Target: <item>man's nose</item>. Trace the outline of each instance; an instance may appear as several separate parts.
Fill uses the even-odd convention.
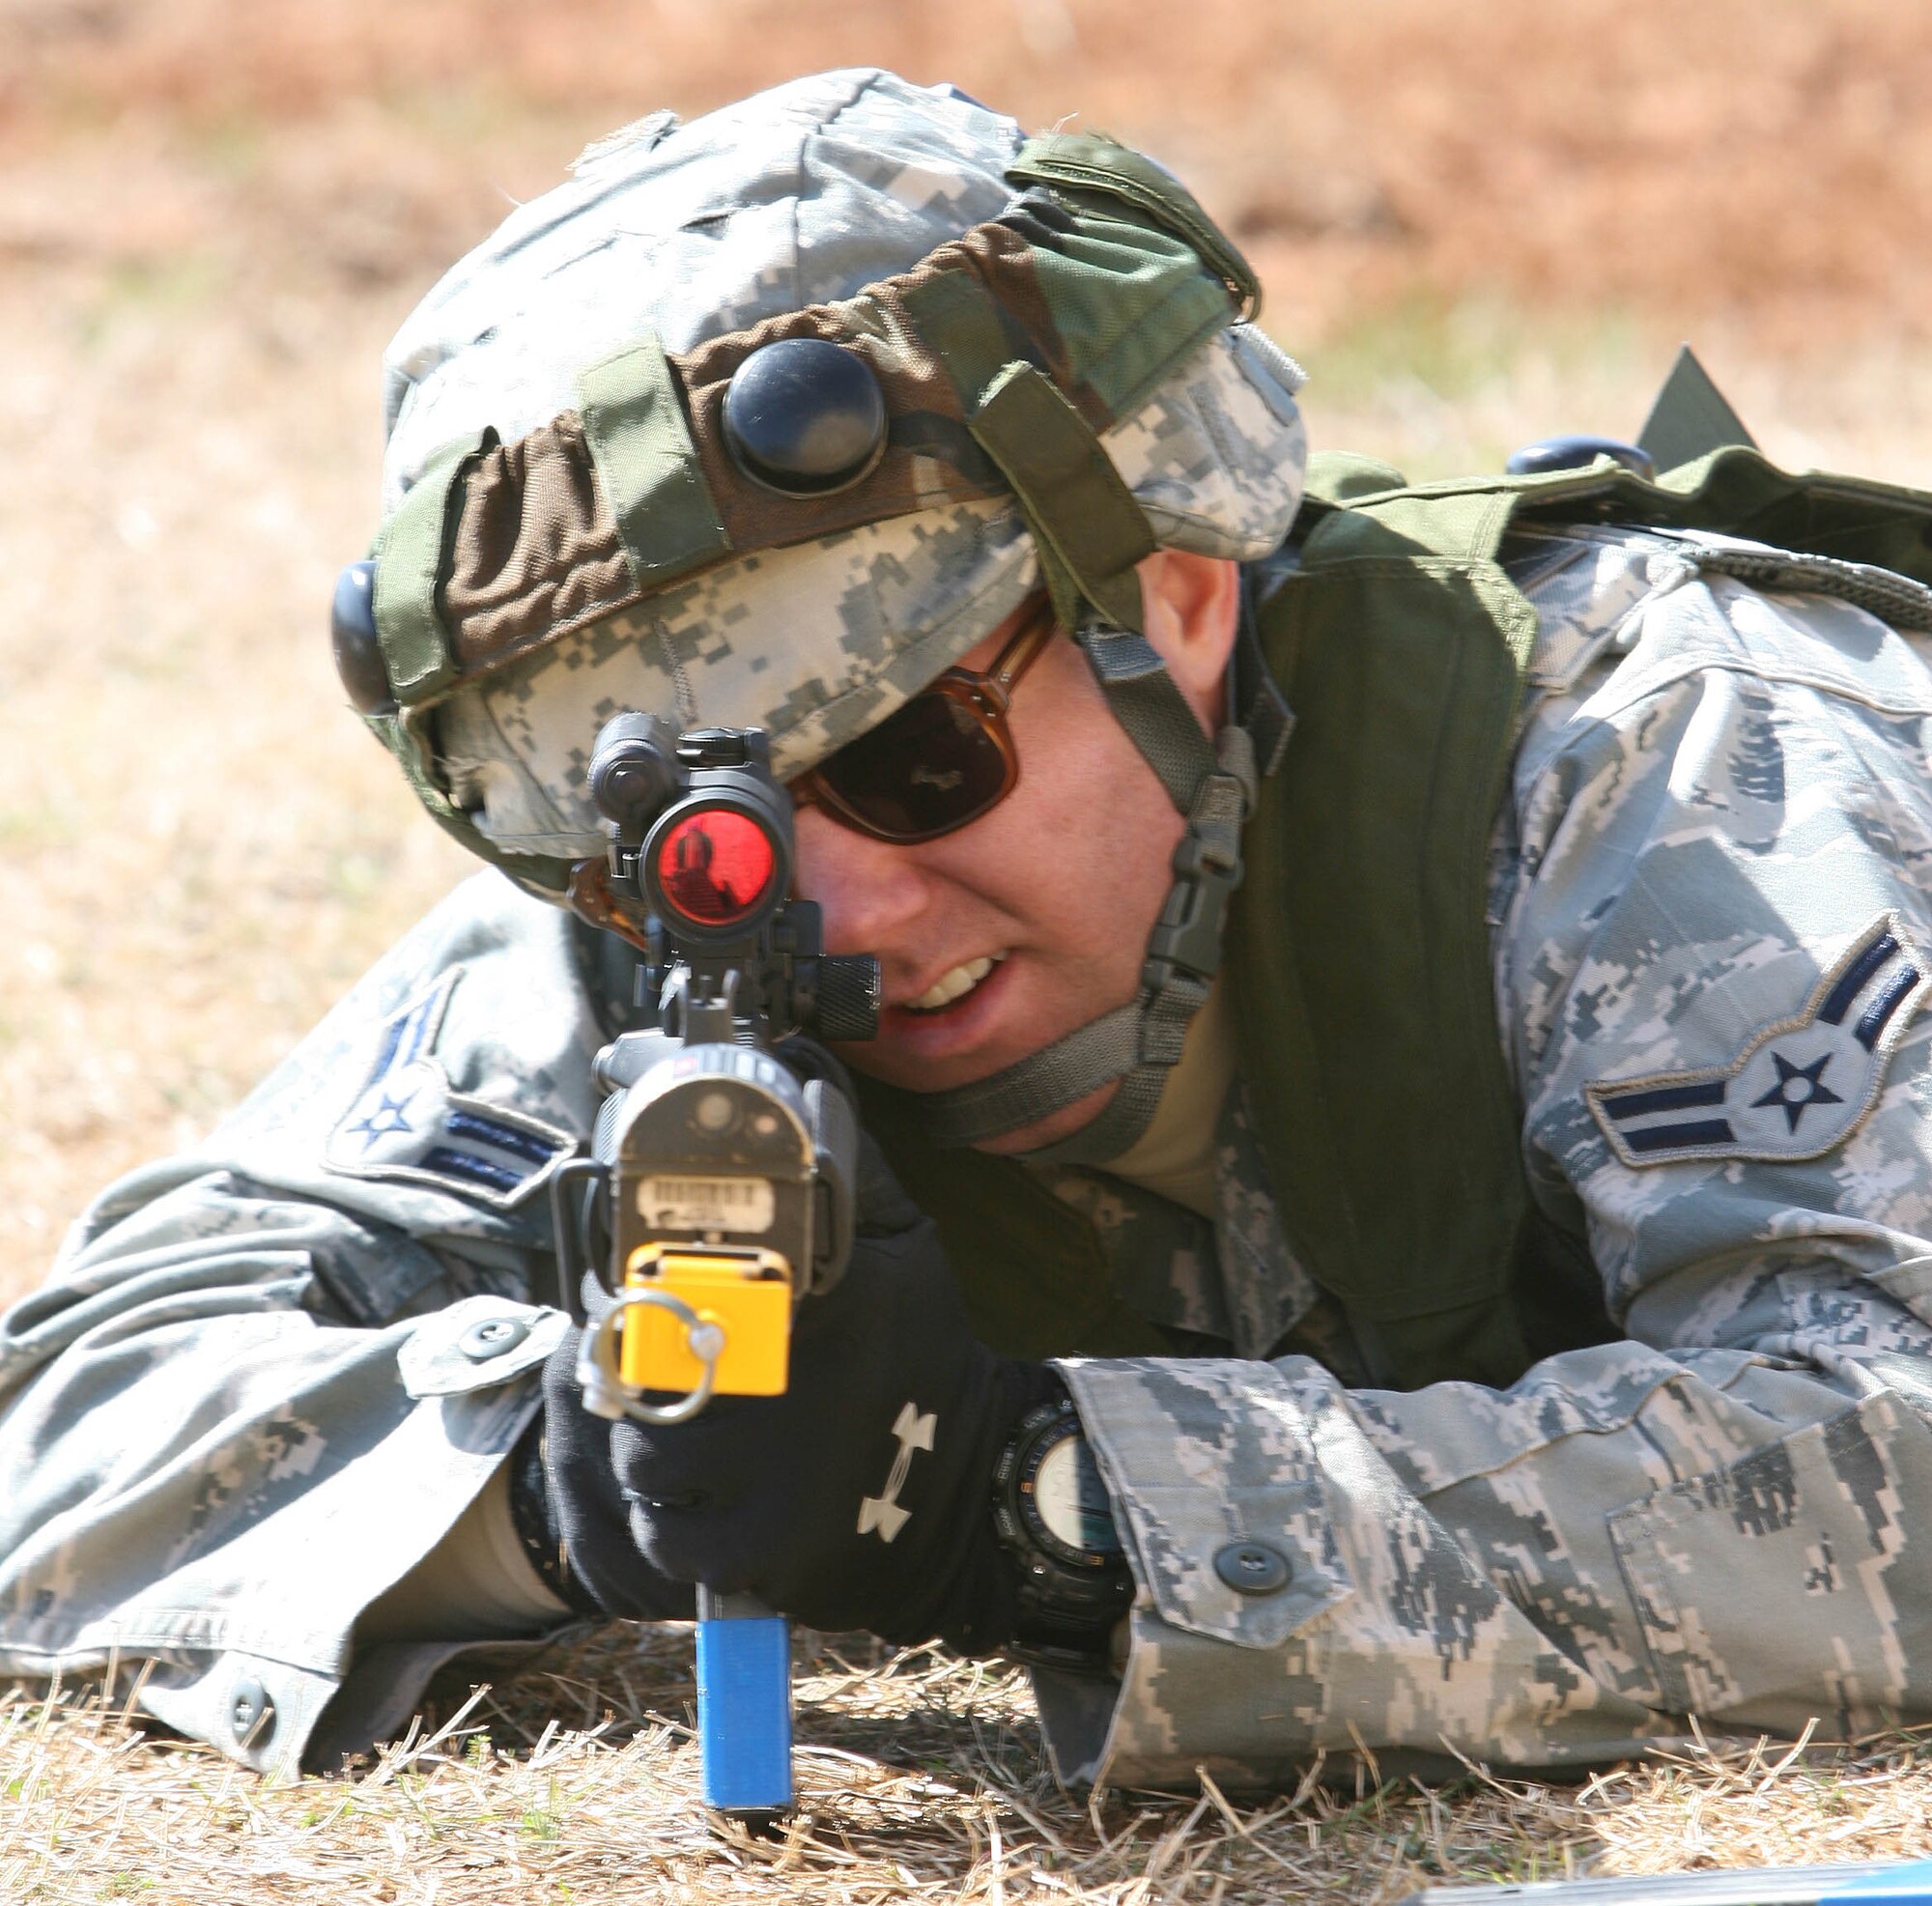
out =
[[[800,896],[820,904],[828,953],[888,952],[928,906],[931,883],[914,849],[880,841],[834,821],[814,807],[804,807],[796,812],[797,885]]]

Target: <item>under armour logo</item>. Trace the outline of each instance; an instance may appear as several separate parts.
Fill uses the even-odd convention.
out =
[[[860,1536],[876,1531],[884,1543],[891,1544],[909,1519],[909,1512],[898,1506],[897,1497],[906,1481],[915,1450],[932,1451],[937,1412],[918,1413],[913,1402],[904,1403],[892,1429],[898,1445],[882,1497],[867,1496],[862,1501],[857,1527]]]

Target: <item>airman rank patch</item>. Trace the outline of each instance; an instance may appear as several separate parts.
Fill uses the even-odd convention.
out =
[[[426,1184],[500,1208],[509,1208],[548,1180],[554,1166],[576,1151],[575,1135],[518,1111],[454,1090],[432,1049],[448,1001],[462,971],[459,966],[443,974],[429,991],[409,1002],[383,1025],[375,1064],[365,1086],[331,1134],[324,1152],[328,1169],[346,1176]]]
[[[1588,1084],[1584,1096],[1617,1156],[1628,1165],[1641,1167],[1687,1160],[1731,1157],[1796,1160],[1821,1156],[1847,1139],[1877,1099],[1890,1054],[1932,983],[1932,965],[1909,938],[1895,914],[1877,919],[1820,980],[1801,1013],[1754,1031],[1735,1059],[1722,1067]]]

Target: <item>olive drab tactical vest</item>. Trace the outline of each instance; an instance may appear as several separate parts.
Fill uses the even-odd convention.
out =
[[[1612,1335],[1575,1212],[1546,1212],[1533,1202],[1520,1158],[1520,1119],[1495,1023],[1485,890],[1486,848],[1503,790],[1536,615],[1497,561],[1511,525],[1605,523],[1721,531],[1783,550],[1870,565],[1932,584],[1932,497],[1870,482],[1780,472],[1752,450],[1730,446],[1649,482],[1602,459],[1588,469],[1407,487],[1381,465],[1318,458],[1294,537],[1296,563],[1258,613],[1264,650],[1297,720],[1293,739],[1245,833],[1246,881],[1236,898],[1224,953],[1246,1082],[1285,1232],[1314,1279],[1344,1307],[1378,1384],[1406,1389],[1451,1378],[1506,1386],[1541,1354]],[[910,1195],[938,1221],[979,1332],[1007,1354],[1160,1355],[1167,1340],[1111,1292],[1099,1244],[1086,1221],[1013,1160],[921,1146],[882,1087],[861,1085],[867,1118]]]

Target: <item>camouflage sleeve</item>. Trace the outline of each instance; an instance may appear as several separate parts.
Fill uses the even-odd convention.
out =
[[[1585,535],[1541,592],[1540,671],[1497,839],[1492,913],[1500,1027],[1522,1103],[1525,1155],[1539,1201],[1587,1237],[1625,1340],[1548,1356],[1505,1392],[1448,1382],[1409,1394],[1348,1389],[1313,1360],[1085,1363],[1067,1373],[1126,1529],[1140,1588],[1118,1698],[1050,1687],[1043,1699],[1065,1770],[1138,1784],[1187,1780],[1197,1764],[1236,1784],[1275,1783],[1317,1750],[1370,1746],[1394,1764],[1458,1755],[1528,1766],[1587,1762],[1681,1736],[1689,1714],[1717,1728],[1791,1733],[1814,1715],[1834,1731],[1932,1715],[1932,1071],[1927,1068],[1932,680],[1916,643],[1843,602],[1753,593],[1662,541]]]
[[[428,1625],[384,1599],[460,1525],[538,1404],[539,1368],[567,1326],[549,1295],[543,1185],[588,1118],[594,1029],[562,919],[488,874],[465,885],[390,953],[197,1153],[140,1171],[107,1190],[73,1230],[47,1284],[0,1317],[0,1671],[36,1676],[111,1664],[142,1680],[140,1701],[164,1721],[264,1770],[293,1770],[306,1750],[358,1747],[406,1714],[431,1670],[468,1643],[542,1625],[511,1614],[541,1600],[482,1583],[468,1617]],[[386,1612],[380,1645],[357,1646],[357,1621],[372,1605]],[[451,1552],[501,1553],[470,1540]]]

